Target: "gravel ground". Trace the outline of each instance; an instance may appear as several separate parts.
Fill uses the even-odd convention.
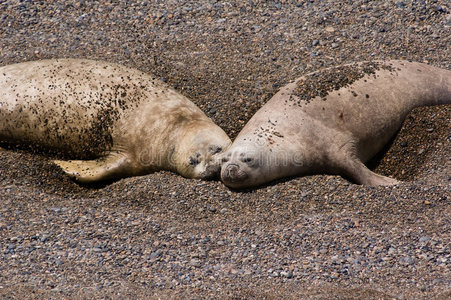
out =
[[[189,180],[168,172],[158,172],[147,176],[124,179],[104,186],[80,186],[71,181],[45,155],[14,149],[0,150],[0,298],[31,298],[255,298],[306,298],[449,299],[451,295],[451,229],[450,180],[451,136],[450,127],[451,105],[418,109],[411,113],[393,144],[372,164],[376,171],[406,181],[397,187],[368,187],[354,185],[337,176],[309,176],[281,181],[255,190],[240,192],[229,190],[221,182]],[[0,1],[0,65],[45,58],[75,57],[107,60],[154,73],[196,103],[233,138],[257,109],[263,105],[281,86],[305,73],[327,66],[370,59],[411,59],[451,70],[451,7],[448,1],[212,1]]]

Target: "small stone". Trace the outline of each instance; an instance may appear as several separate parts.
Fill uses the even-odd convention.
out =
[[[321,54],[322,53],[318,52],[315,51],[311,53],[310,56],[313,57],[320,56]]]
[[[437,5],[436,8],[437,11],[440,12],[445,13],[446,12],[446,8],[441,7],[443,6]]]
[[[432,203],[430,201],[426,200],[424,202],[425,205],[429,205]]]
[[[414,264],[414,259],[412,257],[408,256],[404,257],[401,257],[399,260],[400,263],[404,265],[410,265]]]
[[[60,209],[62,208],[54,207],[50,209],[52,210],[52,211],[56,213],[61,213],[62,210]]]
[[[244,275],[249,276],[247,275],[252,275],[252,271],[250,270],[245,270],[243,274]]]
[[[423,236],[419,238],[419,242],[422,243],[424,243],[432,239],[428,236]]]
[[[448,262],[448,258],[444,257],[440,257],[442,258],[438,258],[437,261],[439,264],[446,264]]]
[[[280,272],[280,275],[284,277],[289,279],[293,278],[293,273],[290,271],[284,271]]]
[[[334,32],[335,32],[335,31],[334,27],[330,26],[328,27],[326,27],[326,31],[331,33]]]
[[[201,263],[200,259],[196,258],[194,258],[190,260],[190,265],[197,268],[201,267]]]

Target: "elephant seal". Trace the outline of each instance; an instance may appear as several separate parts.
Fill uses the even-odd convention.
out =
[[[408,113],[415,107],[451,103],[451,71],[437,68],[422,63],[394,60],[385,62],[362,62],[326,69],[309,74],[285,86],[268,101],[246,124],[222,159],[221,178],[226,185],[233,188],[244,188],[258,186],[280,178],[299,175],[325,173],[341,175],[351,179],[359,184],[372,185],[391,185],[399,182],[394,179],[376,174],[363,165],[386,145],[399,129]]]
[[[41,149],[56,151],[70,159],[80,160],[55,161],[65,172],[80,182],[87,183],[145,174],[159,170],[170,170],[189,178],[208,178],[219,174],[220,168],[218,157],[232,142],[222,129],[216,125],[191,101],[154,77],[138,70],[111,63],[81,59],[56,59],[21,63],[0,67],[0,141],[9,144],[27,144]]]

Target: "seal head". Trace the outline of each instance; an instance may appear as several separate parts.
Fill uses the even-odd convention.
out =
[[[203,179],[211,179],[218,177],[221,167],[221,155],[231,144],[230,140],[223,130],[218,127],[206,126],[201,122],[197,122],[192,124],[186,132],[181,141],[178,148],[171,159],[176,172],[188,178]]]
[[[295,169],[297,173],[302,166],[302,163],[297,161],[297,156],[291,154],[289,148],[285,149],[272,145],[262,145],[258,142],[254,143],[238,138],[234,143],[233,149],[225,152],[222,156],[221,180],[229,187],[238,189],[242,188],[253,187],[261,185],[279,178],[281,173],[289,176]]]

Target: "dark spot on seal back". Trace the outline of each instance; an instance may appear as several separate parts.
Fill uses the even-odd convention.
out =
[[[274,131],[273,134],[278,137],[283,138],[284,136],[278,132]]]
[[[359,64],[354,64],[342,66],[321,70],[305,76],[305,77],[298,81],[297,86],[293,92],[293,95],[298,97],[302,102],[309,103],[314,98],[318,96],[325,100],[329,93],[335,90],[339,90],[340,88],[350,86],[351,84],[367,75],[374,75],[377,70],[383,69],[393,71],[393,68],[389,65],[377,62],[366,62]],[[357,95],[353,90],[352,95],[357,96]]]

